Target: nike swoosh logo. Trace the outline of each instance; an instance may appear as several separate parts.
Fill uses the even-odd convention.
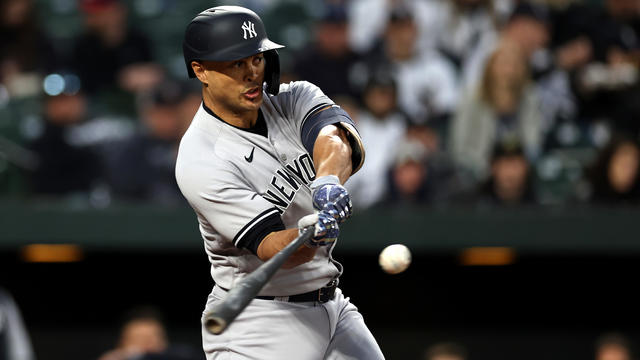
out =
[[[253,147],[251,153],[248,157],[246,156],[244,157],[246,161],[250,163],[252,162],[254,153],[255,147]]]

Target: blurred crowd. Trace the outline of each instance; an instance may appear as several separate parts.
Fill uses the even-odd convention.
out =
[[[119,330],[115,336],[114,347],[102,353],[96,360],[203,360],[204,356],[200,349],[183,343],[170,341],[163,317],[162,312],[152,306],[140,306],[131,309],[125,314],[119,324]],[[24,324],[20,310],[10,293],[0,286],[0,360],[36,360],[31,340]]]
[[[178,343],[173,343],[169,340],[165,323],[162,314],[157,308],[150,306],[141,306],[129,310],[121,324],[116,344],[114,348],[103,353],[97,360],[202,360],[204,356],[199,349],[195,349],[191,346]]]
[[[225,3],[249,6],[264,18],[270,38],[287,46],[281,51],[282,81],[307,80],[317,85],[356,120],[368,157],[363,168],[347,184],[356,206],[361,209],[380,204],[449,204],[514,205],[591,203],[610,204],[637,204],[640,199],[640,3],[636,0],[437,0],[214,1],[32,0],[0,0],[0,195],[5,196],[62,196],[103,208],[116,200],[184,204],[172,175],[177,146],[201,100],[198,82],[186,80],[181,52],[181,39],[186,23],[200,10]]]
[[[599,335],[595,340],[593,354],[593,359],[598,360],[631,360],[635,359],[635,349],[628,337],[622,333],[616,332],[606,332]],[[473,358],[473,354],[469,355],[465,346],[457,342],[437,342],[428,346],[424,352],[423,360],[465,360]]]
[[[204,356],[201,350],[191,345],[170,339],[162,312],[156,307],[147,305],[134,307],[128,310],[118,322],[118,329],[114,334],[113,347],[100,353],[96,360],[202,360]],[[25,328],[20,310],[9,293],[0,286],[0,360],[36,360],[29,334]],[[637,351],[630,337],[620,332],[605,332],[600,334],[594,339],[593,354],[592,360],[633,360]],[[459,341],[447,341],[433,342],[429,339],[425,339],[428,345],[418,359],[425,360],[466,360],[474,358],[474,354],[469,352],[466,345]]]

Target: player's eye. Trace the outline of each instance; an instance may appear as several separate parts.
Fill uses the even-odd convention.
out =
[[[257,64],[261,63],[264,59],[264,56],[257,56],[254,58],[254,62]]]
[[[238,68],[242,67],[243,63],[242,61],[237,61],[233,63],[233,67]]]

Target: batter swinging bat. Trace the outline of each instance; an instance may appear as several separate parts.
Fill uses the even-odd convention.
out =
[[[301,234],[275,255],[247,276],[228,292],[226,298],[214,305],[210,311],[205,315],[204,324],[208,332],[217,335],[222,333],[244,309],[253,299],[263,287],[288,258],[293,253],[302,245],[312,237],[313,233],[313,225],[304,229]]]

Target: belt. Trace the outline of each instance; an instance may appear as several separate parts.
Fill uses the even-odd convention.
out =
[[[273,300],[287,302],[316,302],[325,303],[333,299],[335,294],[335,290],[337,286],[337,280],[333,280],[326,285],[326,286],[314,291],[309,292],[305,293],[288,296],[256,296],[255,299],[268,300]],[[222,290],[229,291],[226,289],[221,287]]]

